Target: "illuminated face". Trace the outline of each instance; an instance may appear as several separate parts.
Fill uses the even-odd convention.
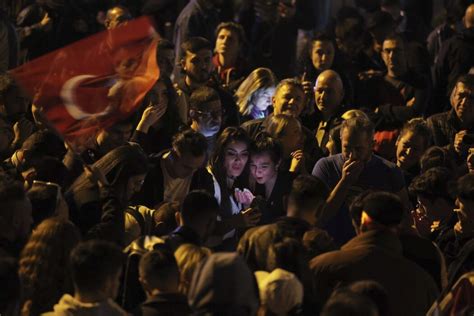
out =
[[[456,84],[456,85],[451,98],[451,104],[458,118],[464,123],[470,123],[474,122],[474,93],[472,88],[460,82]]]
[[[263,88],[259,89],[254,92],[251,97],[251,101],[254,105],[255,108],[260,111],[265,111],[270,107],[272,106],[272,98],[275,92],[275,87],[271,86],[273,87]]]
[[[317,71],[321,72],[328,69],[332,66],[334,59],[335,54],[335,50],[334,46],[331,42],[327,41],[315,41],[313,44],[311,54],[311,58],[313,66]]]
[[[343,128],[341,136],[342,152],[343,156],[346,160],[352,158],[352,160],[357,160],[361,161],[366,162],[370,160],[372,154],[373,142],[372,136],[365,132],[361,132],[351,131],[347,128]]]
[[[252,176],[256,181],[256,182],[260,184],[264,184],[277,176],[277,171],[278,167],[272,160],[269,153],[264,153],[260,154],[252,155],[250,159],[250,171]]]
[[[228,177],[234,178],[241,175],[247,163],[249,155],[248,147],[246,143],[233,141],[227,145],[224,152],[225,156],[224,163],[224,167],[226,171]]]
[[[216,45],[215,49],[216,53],[221,54],[230,54],[234,55],[238,54],[239,49],[240,45],[238,35],[234,31],[227,29],[224,28],[219,31],[216,41]]]
[[[463,230],[463,231],[468,232],[474,230],[474,201],[469,200],[461,198],[457,198],[459,199],[456,199],[456,207],[454,210],[456,213],[458,218],[458,222]]]
[[[426,148],[426,143],[424,139],[420,136],[416,135],[412,132],[408,131],[397,141],[396,145],[396,149],[397,165],[401,168],[405,170],[415,166],[419,161]]]
[[[295,117],[299,117],[304,107],[305,97],[303,90],[301,88],[291,85],[284,85],[278,90],[273,98],[273,102],[274,112],[275,115],[280,114],[286,114]]]
[[[194,110],[192,115],[193,125],[193,129],[195,126],[198,131],[205,136],[210,137],[218,133],[221,127],[222,121],[222,108],[220,100],[216,100],[202,105],[200,110]]]
[[[204,84],[209,80],[212,68],[212,51],[207,49],[203,49],[195,53],[187,51],[182,61],[182,65],[183,69],[188,77],[193,81],[200,84]]]

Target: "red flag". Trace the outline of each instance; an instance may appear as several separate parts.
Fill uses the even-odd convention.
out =
[[[32,99],[34,104],[43,109],[43,113],[54,128],[63,135],[66,141],[78,145],[86,142],[101,129],[127,117],[138,107],[140,102],[159,77],[159,71],[156,58],[157,35],[147,17],[141,17],[114,29],[102,32],[48,54],[12,70],[11,74]]]

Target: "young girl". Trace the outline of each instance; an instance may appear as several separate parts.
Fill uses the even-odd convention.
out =
[[[261,133],[257,138],[250,151],[250,172],[252,177],[255,182],[253,190],[255,195],[263,197],[266,203],[261,209],[262,215],[260,224],[265,224],[274,222],[276,218],[286,215],[286,199],[290,192],[292,184],[295,174],[285,170],[278,170],[282,160],[282,150],[280,144],[266,133]]]

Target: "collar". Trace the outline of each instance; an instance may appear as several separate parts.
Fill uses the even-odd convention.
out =
[[[402,246],[397,235],[389,230],[387,229],[374,229],[360,234],[352,239],[340,248],[343,250],[350,250],[360,248],[364,248],[373,247],[382,249],[393,254],[397,254],[402,257]]]
[[[201,239],[200,237],[191,227],[187,226],[178,226],[172,233],[171,235],[177,235],[183,238],[183,239],[186,243],[190,243],[200,245],[201,243]]]

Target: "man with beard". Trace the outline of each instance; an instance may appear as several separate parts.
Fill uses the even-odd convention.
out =
[[[187,124],[189,120],[189,99],[193,91],[202,86],[208,86],[214,88],[217,92],[222,103],[223,120],[224,126],[239,126],[239,114],[238,109],[231,95],[226,92],[213,80],[211,80],[212,62],[212,44],[207,40],[200,37],[192,37],[181,45],[182,53],[182,57],[180,64],[183,76],[177,80],[175,87],[178,95],[177,106],[180,117],[184,124]]]
[[[196,89],[191,95],[190,100],[190,111],[189,116],[191,120],[191,128],[205,136],[208,146],[208,155],[212,154],[217,138],[219,130],[220,132],[222,121],[222,105],[218,93],[213,89],[205,86]]]

